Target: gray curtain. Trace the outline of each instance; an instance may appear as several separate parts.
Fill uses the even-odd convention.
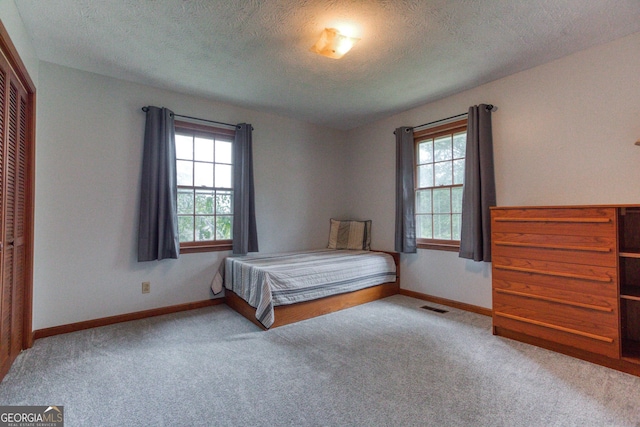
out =
[[[415,220],[414,157],[415,159],[414,147],[413,128],[409,127],[400,127],[395,130],[396,144],[396,202],[395,235],[395,251],[405,253],[417,253],[416,240]]]
[[[140,203],[138,239],[138,262],[160,260],[167,258],[179,258],[179,242],[177,212],[177,188],[176,167],[175,134],[173,113],[165,108],[149,106],[144,109],[146,113]]]
[[[469,107],[468,117],[465,173],[463,193],[461,236],[459,257],[487,262],[491,262],[491,244],[490,207],[496,205],[496,201],[491,120],[491,106],[482,105]]]
[[[234,208],[233,231],[233,254],[245,255],[249,252],[258,252],[258,244],[255,211],[254,180],[253,175],[252,144],[252,133],[253,129],[250,124],[242,123],[237,126],[235,136],[233,150],[234,174]]]

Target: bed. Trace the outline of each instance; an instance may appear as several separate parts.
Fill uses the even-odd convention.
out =
[[[262,328],[267,329],[295,322],[390,296],[399,292],[398,254],[379,251],[329,248],[318,250],[272,254],[262,254],[237,257],[232,256],[224,259],[213,280],[211,287],[215,295],[225,290],[225,303]]]

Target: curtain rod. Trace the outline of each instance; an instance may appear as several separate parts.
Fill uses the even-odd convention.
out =
[[[196,120],[211,123],[228,126],[230,127],[237,128],[237,124],[231,124],[223,122],[216,121],[205,119],[188,116],[176,114],[177,113],[173,113],[174,117],[186,118],[187,119]],[[142,111],[146,112],[148,111],[148,107],[142,107]]]
[[[450,120],[468,115],[469,114],[465,112],[465,113],[458,114],[450,117],[438,120],[423,124],[412,127],[411,129],[415,130],[417,128],[423,127]],[[495,112],[498,108],[491,104],[489,104],[485,107],[487,111],[490,111]]]

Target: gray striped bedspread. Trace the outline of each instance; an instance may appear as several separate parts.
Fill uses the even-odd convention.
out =
[[[392,256],[383,252],[348,250],[322,249],[309,251],[275,254],[252,255],[224,258],[212,282],[212,291],[218,295],[225,288],[231,290],[256,309],[256,319],[268,329],[274,322],[274,307],[312,300],[332,295],[354,291],[396,280],[396,267]]]

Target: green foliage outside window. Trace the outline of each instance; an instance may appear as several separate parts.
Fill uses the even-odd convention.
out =
[[[416,155],[417,159],[416,170],[416,237],[420,239],[449,240],[459,240],[461,228],[462,192],[464,177],[464,167],[466,147],[466,131],[453,133],[419,141],[417,145]]]
[[[179,236],[180,242],[193,242],[223,240],[231,240],[233,224],[233,197],[232,180],[231,141],[227,139],[218,139],[214,136],[205,138],[201,133],[192,133],[179,131],[176,135],[176,144],[178,179],[178,192],[177,203]]]

